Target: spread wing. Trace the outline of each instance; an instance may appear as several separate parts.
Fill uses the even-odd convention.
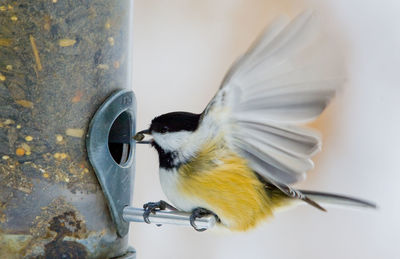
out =
[[[344,81],[341,65],[333,49],[319,42],[319,33],[316,27],[315,16],[312,12],[304,12],[291,21],[283,17],[271,24],[253,45],[230,69],[225,77],[219,90],[203,112],[201,124],[205,124],[210,118],[220,126],[220,130],[224,130],[227,142],[240,154],[247,159],[251,168],[267,180],[278,186],[285,186],[304,179],[307,171],[313,168],[312,156],[321,149],[321,140],[319,134],[300,125],[313,120],[320,115],[334,95],[336,90]]]

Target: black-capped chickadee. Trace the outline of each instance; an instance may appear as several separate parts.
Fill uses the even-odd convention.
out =
[[[312,121],[321,114],[344,80],[339,60],[334,51],[317,42],[318,34],[315,25],[315,15],[311,12],[304,12],[291,21],[280,19],[270,25],[254,44],[230,69],[225,77],[219,90],[201,114],[182,112],[167,113],[153,119],[149,128],[136,134],[135,138],[138,143],[149,143],[157,150],[159,158],[161,186],[168,199],[172,202],[173,206],[164,201],[145,203],[145,221],[149,223],[149,214],[155,210],[169,208],[192,212],[191,223],[196,230],[195,219],[208,214],[214,214],[221,225],[236,231],[244,231],[250,229],[271,215],[277,209],[296,201],[305,202],[321,210],[326,211],[319,203],[329,203],[365,207],[376,207],[372,203],[357,199],[333,194],[293,189],[290,185],[304,179],[307,171],[313,168],[312,156],[321,149],[321,139],[317,133],[300,125]],[[154,137],[149,141],[143,141],[145,133]]]

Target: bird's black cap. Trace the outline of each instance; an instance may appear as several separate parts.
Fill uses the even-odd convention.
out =
[[[198,127],[200,119],[200,114],[197,114],[185,112],[172,112],[170,113],[164,114],[154,118],[151,123],[149,130],[149,132],[155,132],[160,133],[184,131],[195,131]]]

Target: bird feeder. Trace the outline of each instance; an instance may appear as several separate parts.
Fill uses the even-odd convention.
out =
[[[135,99],[131,90],[132,0],[109,0],[51,0],[47,1],[5,0],[0,3],[0,247],[1,258],[134,258],[134,251],[128,247],[128,224],[113,212],[129,204],[133,187],[134,143],[130,140],[135,128]],[[96,172],[113,172],[105,179],[96,177]],[[118,198],[112,192],[103,192],[103,186],[118,190]],[[108,203],[108,197],[119,201],[114,204]]]

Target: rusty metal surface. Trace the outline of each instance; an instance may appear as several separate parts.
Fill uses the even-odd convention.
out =
[[[85,136],[90,119],[103,101],[115,90],[130,87],[128,72],[129,68],[129,40],[131,1],[127,0],[110,1],[106,0],[34,0],[5,0],[0,2],[0,253],[2,258],[111,258],[125,253],[127,249],[127,238],[119,238],[113,225],[103,194],[87,157],[85,145]]]

